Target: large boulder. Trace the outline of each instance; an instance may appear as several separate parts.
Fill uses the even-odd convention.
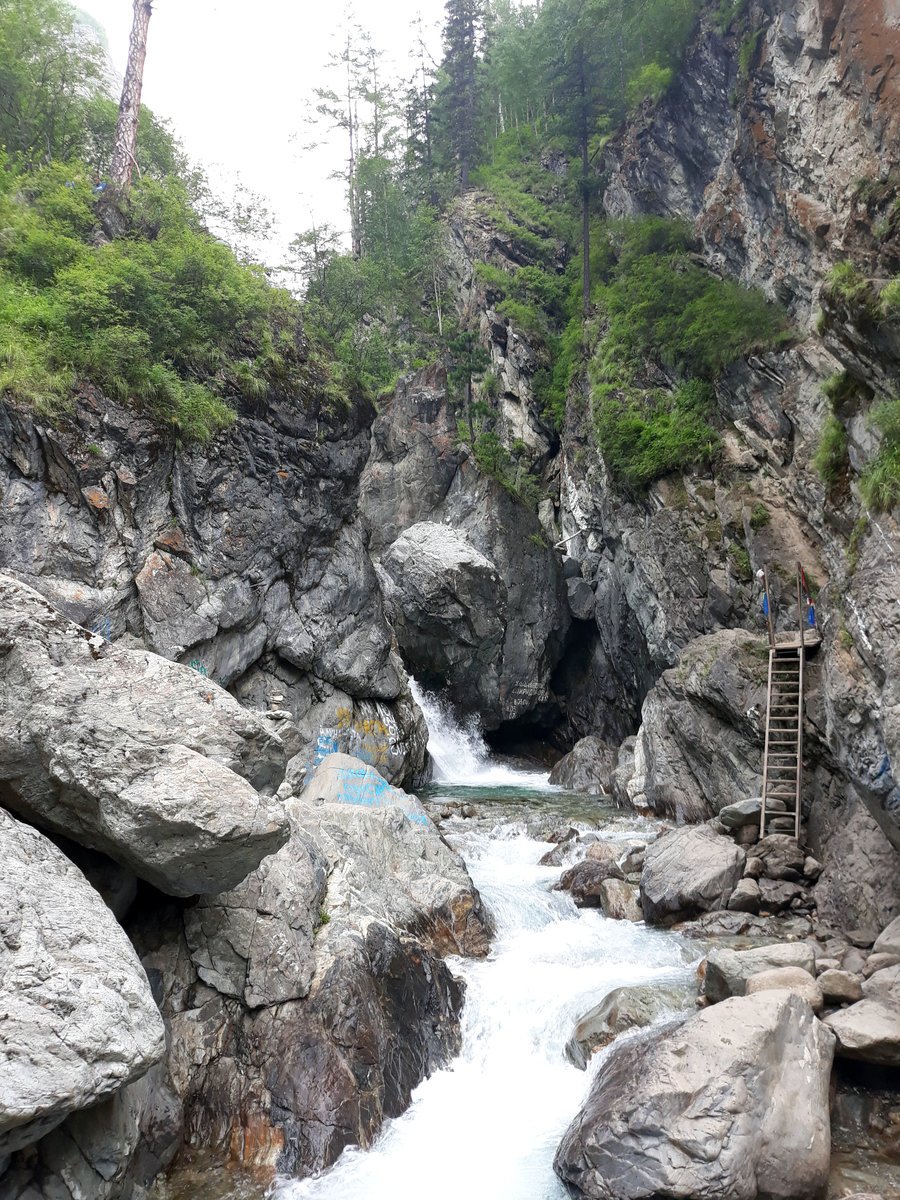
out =
[[[900,955],[900,916],[898,916],[880,933],[873,946],[873,953],[886,953]]]
[[[0,1039],[0,1158],[42,1137],[74,1111],[94,1105],[145,1073],[165,1053],[164,1028],[145,974],[129,940],[101,898],[72,863],[38,831],[21,824],[0,809],[0,997],[3,1030]]]
[[[583,1071],[593,1053],[611,1043],[618,1035],[632,1029],[645,1027],[666,1015],[694,1011],[696,1006],[696,986],[668,984],[626,985],[613,990],[579,1020],[565,1048],[566,1057],[574,1065]]]
[[[741,879],[746,855],[731,839],[717,834],[708,825],[682,827],[662,835],[646,849],[640,884],[643,915],[647,923],[662,924],[726,907],[732,891]]]
[[[572,750],[556,763],[551,772],[549,782],[570,791],[598,795],[610,793],[612,789],[612,779],[617,763],[618,749],[597,735],[589,735],[579,741]]]
[[[488,950],[488,929],[481,902],[464,865],[414,799],[391,787],[360,761],[333,754],[320,763],[300,796],[285,801],[292,831],[289,842],[233,890],[156,918],[135,932],[149,968],[165,981],[163,1008],[171,1029],[170,1065],[175,1093],[185,1108],[187,1126],[196,1142],[230,1147],[233,1157],[269,1178],[275,1170],[303,1174],[328,1167],[348,1144],[368,1145],[385,1118],[402,1114],[415,1087],[459,1050],[463,988],[442,958],[446,953],[483,956]],[[380,783],[376,803],[359,794],[359,785],[372,786],[372,775]],[[160,937],[159,921],[171,923],[166,936]]]
[[[145,651],[120,649],[64,618],[39,593],[11,578],[0,575],[0,683],[4,699],[0,715],[0,800],[32,822],[110,856],[165,892],[180,896],[220,891],[235,884],[286,841],[288,826],[281,805],[267,797],[283,777],[285,758],[282,741],[220,688],[192,670]]]
[[[747,980],[761,972],[788,967],[798,968],[811,976],[815,973],[815,955],[811,945],[805,942],[761,946],[740,951],[724,947],[716,947],[711,950],[706,961],[705,974],[705,994],[711,1002],[716,1003],[729,997],[745,995]]]
[[[674,1027],[650,1030],[615,1045],[597,1074],[585,1105],[568,1129],[556,1154],[554,1168],[573,1196],[597,1200],[648,1200],[662,1196],[675,1200],[756,1200],[763,1197],[797,1200],[814,1200],[825,1190],[830,1160],[829,1086],[834,1040],[804,1001],[786,992],[772,991],[726,1001]]]
[[[837,1052],[840,1056],[893,1067],[900,1067],[900,965],[877,972],[862,984],[863,1000],[824,1018],[837,1037]]]
[[[421,522],[404,531],[382,556],[379,567],[388,612],[405,660],[423,686],[445,691],[453,704],[467,712],[499,706],[502,644],[507,620],[507,590],[494,564],[474,547],[464,532],[433,522]]]

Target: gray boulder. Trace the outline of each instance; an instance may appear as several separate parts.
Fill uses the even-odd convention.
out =
[[[608,880],[622,880],[622,871],[613,859],[601,861],[589,857],[565,870],[555,889],[569,892],[578,907],[598,907],[601,902],[602,885]]]
[[[404,657],[414,675],[428,688],[445,689],[452,703],[466,712],[499,706],[502,645],[507,619],[507,590],[494,564],[476,549],[464,532],[433,522],[421,522],[404,531],[380,559],[379,569],[388,613]]]
[[[638,889],[632,884],[613,878],[608,878],[601,883],[599,896],[600,906],[604,916],[610,919],[638,922],[644,918],[637,899]]]
[[[73,1111],[93,1105],[144,1074],[164,1054],[164,1027],[145,974],[132,945],[101,898],[72,863],[45,837],[0,810],[0,859],[4,864],[0,889],[0,1010],[3,1016],[0,1044],[0,1158],[43,1137]]]
[[[862,984],[863,999],[825,1018],[825,1022],[837,1036],[837,1052],[839,1056],[892,1067],[900,1066],[900,967],[891,967],[876,973]]]
[[[249,1010],[307,997],[316,968],[315,937],[326,924],[339,919],[361,927],[374,918],[396,928],[422,931],[424,921],[441,952],[484,953],[487,940],[477,896],[461,861],[442,842],[416,799],[388,785],[371,767],[346,755],[333,754],[318,766],[300,797],[286,801],[293,832],[288,843],[232,891],[202,899],[185,913],[185,933],[191,956],[202,980],[221,993],[241,999]]]
[[[597,735],[589,735],[578,742],[553,768],[550,775],[550,783],[570,791],[581,792],[592,795],[608,794],[612,789],[612,777],[617,765],[617,749]]]
[[[806,1001],[817,1015],[824,1008],[824,996],[815,978],[807,971],[799,967],[784,966],[767,969],[750,976],[746,983],[745,994],[750,995],[769,990],[786,990]]]
[[[827,969],[818,974],[817,981],[827,1003],[834,1004],[854,1003],[861,1000],[863,995],[861,984],[857,976],[845,971],[837,969]]]
[[[573,1196],[601,1200],[646,1200],[661,1196],[682,1200],[757,1200],[758,1196],[813,1200],[825,1190],[830,1160],[829,1081],[835,1041],[804,1001],[788,993],[773,991],[726,1001],[679,1024],[651,1030],[615,1044],[596,1076],[585,1105],[567,1131],[556,1154],[554,1168]]]
[[[609,1044],[621,1033],[646,1026],[666,1015],[695,1011],[696,987],[668,984],[647,984],[616,988],[579,1020],[565,1048],[566,1057],[574,1065],[583,1071],[593,1053]]]
[[[706,825],[697,827],[687,826],[665,833],[646,849],[640,884],[643,915],[650,924],[661,924],[695,916],[703,912],[724,908],[742,876],[745,854],[731,839],[719,835]]]
[[[758,825],[761,812],[761,797],[755,797],[736,802],[721,809],[718,815],[718,819],[727,829],[734,830],[750,825]]]
[[[740,951],[722,947],[713,948],[707,957],[705,972],[705,994],[714,1004],[733,996],[741,996],[745,994],[747,982],[750,977],[761,972],[784,967],[796,967],[813,976],[815,969],[815,956],[812,947],[804,942],[771,945]]]
[[[35,591],[11,578],[0,576],[0,679],[4,700],[0,716],[0,793],[5,803],[30,821],[109,855],[164,891],[180,896],[219,891],[236,883],[287,839],[287,823],[281,805],[263,795],[279,785],[285,766],[282,742],[223,690],[191,670],[145,651],[119,649],[62,617]]]
[[[897,916],[880,934],[873,945],[873,952],[900,955],[900,916]]]

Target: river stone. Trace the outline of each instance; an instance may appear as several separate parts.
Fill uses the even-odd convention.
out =
[[[728,830],[736,830],[742,827],[752,825],[758,825],[761,812],[761,797],[749,798],[727,806],[720,810],[718,814],[718,819]]]
[[[878,973],[862,984],[863,1000],[832,1014],[823,1019],[837,1036],[837,1052],[839,1056],[892,1067],[900,1067],[900,967],[893,967]]]
[[[860,980],[855,976],[847,972],[836,969],[828,969],[823,971],[818,975],[817,982],[827,1003],[834,1004],[854,1003],[862,999],[863,994]],[[816,963],[818,968],[822,963]]]
[[[644,918],[651,924],[661,924],[695,916],[702,912],[725,907],[734,888],[741,878],[746,855],[731,839],[715,833],[708,825],[682,827],[662,835],[646,849],[641,878],[641,895]]]
[[[599,896],[600,906],[604,916],[610,919],[638,922],[644,918],[637,900],[638,888],[624,881],[609,877],[601,883]]]
[[[613,860],[598,861],[592,858],[586,858],[564,872],[554,889],[569,892],[578,907],[598,907],[600,902],[602,884],[609,879],[622,880],[622,871]]]
[[[873,953],[868,956],[863,970],[863,974],[866,978],[886,968],[900,965],[900,958],[897,954],[881,953]]]
[[[591,1056],[627,1030],[647,1026],[665,1014],[695,1011],[696,989],[692,985],[646,984],[625,986],[615,989],[580,1019],[565,1049],[567,1060],[584,1071]]]
[[[759,1196],[810,1200],[825,1191],[830,1161],[829,1089],[834,1040],[802,999],[781,990],[727,1000],[676,1025],[650,1030],[614,1045],[597,1073],[584,1107],[565,1133],[553,1165],[573,1196],[594,1200],[643,1200],[664,1196],[674,1200],[756,1200]]]
[[[815,955],[811,946],[806,942],[777,944],[738,951],[723,947],[713,948],[707,956],[705,974],[705,993],[710,1002],[717,1003],[731,996],[741,996],[745,994],[747,980],[754,974],[780,967],[798,967],[812,976],[815,970]]]
[[[0,811],[0,1008],[3,1020],[0,1041],[0,1158],[44,1136],[70,1113],[96,1103],[146,1072],[165,1053],[164,1028],[145,974],[132,945],[101,898],[74,865],[40,833]]]
[[[563,787],[567,790],[592,795],[601,795],[610,792],[612,787],[612,776],[616,767],[618,750],[598,735],[589,735],[579,741],[572,750],[556,763],[550,774],[549,781],[552,785]]]
[[[0,799],[32,822],[110,856],[165,892],[180,896],[217,892],[234,885],[286,840],[289,828],[281,805],[259,793],[279,785],[286,764],[282,742],[223,690],[190,669],[145,651],[120,649],[63,618],[39,593],[8,577],[0,576]]]
[[[773,968],[756,973],[747,978],[745,994],[750,995],[769,990],[786,990],[804,999],[817,1014],[821,1012],[824,1006],[824,999],[822,991],[817,982],[810,973],[799,967],[786,966]]]

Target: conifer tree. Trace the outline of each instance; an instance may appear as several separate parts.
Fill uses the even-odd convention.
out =
[[[445,143],[456,169],[459,188],[464,191],[468,188],[470,169],[476,158],[478,147],[477,57],[483,25],[483,0],[447,0],[445,7],[443,82],[441,104]]]

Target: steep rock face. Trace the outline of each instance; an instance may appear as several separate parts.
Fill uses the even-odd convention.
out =
[[[463,865],[412,798],[397,794],[364,763],[333,754],[317,768],[302,794],[287,801],[292,839],[237,888],[183,910],[144,914],[133,929],[150,977],[155,980],[170,1035],[169,1069],[172,1094],[184,1108],[188,1140],[223,1148],[224,1156],[270,1175],[276,1168],[303,1175],[331,1164],[347,1144],[369,1145],[385,1117],[401,1114],[420,1079],[445,1063],[458,1047],[462,988],[440,957],[446,953],[484,955],[488,936],[479,900]]]
[[[820,282],[835,259],[861,249],[872,252],[855,186],[862,179],[884,179],[897,164],[900,123],[900,30],[883,0],[851,0],[843,5],[827,0],[758,0],[747,7],[747,18],[722,35],[708,14],[674,86],[656,110],[628,126],[607,156],[612,172],[604,203],[611,215],[657,211],[696,222],[711,263],[776,295],[806,320],[816,302]],[[757,38],[747,75],[742,77],[736,52],[741,41]],[[685,113],[697,114],[698,122],[685,122]]]
[[[443,378],[431,371],[407,381],[388,401],[373,426],[372,454],[361,483],[360,505],[372,532],[372,540],[398,593],[406,588],[399,559],[408,559],[400,534],[423,523],[442,525],[459,532],[498,576],[491,598],[498,622],[503,621],[501,645],[495,654],[496,627],[490,631],[487,694],[457,688],[456,696],[463,711],[479,712],[487,729],[538,713],[550,702],[551,677],[561,655],[568,623],[564,579],[558,555],[547,545],[545,533],[535,513],[451,447],[452,405]],[[451,665],[431,663],[433,684],[454,684]],[[395,479],[392,458],[401,446],[408,455]],[[425,636],[424,613],[408,623]],[[411,650],[411,666],[417,661],[415,650]]]
[[[5,1156],[38,1140],[77,1110],[90,1107],[142,1075],[165,1053],[163,1027],[145,974],[127,938],[100,897],[74,865],[41,834],[0,810],[3,876],[0,888],[0,998],[3,1015],[3,1037],[0,1043],[0,1174]]]
[[[179,447],[172,435],[88,390],[63,424],[51,427],[5,403],[0,411],[0,566],[32,584],[72,618],[109,641],[134,636],[154,651],[192,666],[256,708],[285,712],[298,727],[297,742],[308,747],[321,732],[343,734],[345,751],[353,728],[366,718],[359,705],[378,705],[388,749],[379,765],[398,783],[422,776],[425,760],[423,730],[392,642],[356,508],[358,479],[367,455],[371,409],[359,402],[343,416],[298,400],[274,398],[258,406],[242,404],[237,422],[208,449]],[[347,708],[347,730],[334,730],[334,709]]]
[[[39,593],[7,576],[0,576],[0,671],[4,700],[0,721],[0,801],[37,824],[109,855],[164,891],[178,896],[217,891],[236,883],[287,839],[287,824],[280,805],[270,797],[284,772],[284,749],[279,739],[217,686],[203,681],[196,673],[143,650],[121,650],[62,617]]]

